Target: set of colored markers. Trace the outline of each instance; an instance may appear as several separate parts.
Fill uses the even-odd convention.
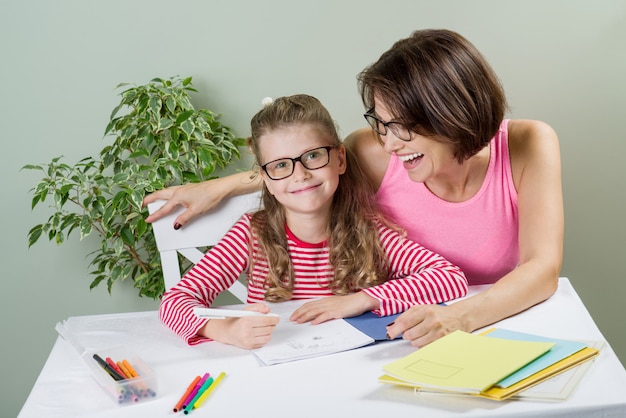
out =
[[[138,402],[143,398],[155,397],[156,393],[147,383],[142,377],[134,366],[126,359],[115,362],[110,356],[104,359],[97,354],[93,354],[93,358],[106,373],[112,378],[115,383],[111,391],[115,391],[112,394],[120,404],[127,403],[134,403]]]
[[[219,383],[226,375],[223,371],[215,378],[206,372],[202,377],[196,376],[187,388],[185,392],[173,409],[174,412],[183,411],[184,414],[187,414],[193,410],[199,408]]]

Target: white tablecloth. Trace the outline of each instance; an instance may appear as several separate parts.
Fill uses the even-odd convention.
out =
[[[342,353],[267,367],[260,366],[252,352],[212,342],[189,347],[159,322],[156,312],[70,317],[66,322],[67,326],[79,333],[81,344],[89,351],[123,344],[138,353],[156,372],[158,379],[158,394],[153,400],[129,406],[118,406],[103,392],[74,348],[67,341],[58,338],[44,367],[20,413],[19,418],[67,417],[173,417],[172,409],[193,378],[206,372],[214,374],[224,371],[227,376],[200,409],[192,411],[189,415],[223,417],[337,417],[341,416],[368,417],[530,417],[626,417],[626,371],[607,342],[570,397],[566,401],[554,402],[510,401],[498,402],[479,398],[415,393],[406,389],[378,383],[382,365],[410,353],[414,349],[404,341],[385,342]],[[563,339],[605,340],[568,280],[561,277],[557,293],[547,301],[499,323],[494,326]],[[482,287],[471,288],[472,293],[480,291]]]

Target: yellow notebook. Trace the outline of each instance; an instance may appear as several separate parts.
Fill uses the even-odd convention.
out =
[[[460,331],[456,331],[433,342],[398,360],[383,366],[384,371],[392,378],[400,380],[406,385],[419,387],[425,389],[462,393],[479,394],[485,391],[504,378],[548,351],[555,344],[548,342],[534,342],[485,337]]]

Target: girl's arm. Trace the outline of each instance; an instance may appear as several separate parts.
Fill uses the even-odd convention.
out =
[[[468,284],[465,276],[458,266],[454,265],[443,257],[402,236],[399,232],[381,226],[379,229],[382,243],[388,257],[390,268],[389,280],[380,285],[360,291],[379,301],[379,308],[373,311],[379,315],[386,316],[402,312],[415,305],[437,304],[462,297],[467,294]]]
[[[174,224],[176,229],[184,225],[190,220],[211,210],[223,199],[232,196],[249,193],[260,190],[262,183],[255,171],[246,171],[227,176],[198,183],[190,183],[179,186],[173,186],[157,191],[146,196],[143,201],[144,206],[160,199],[168,201],[160,209],[146,218],[146,222],[153,222],[168,214],[179,205],[187,209],[177,217]]]
[[[180,282],[164,294],[159,307],[159,316],[164,323],[189,344],[193,345],[210,340],[205,336],[198,335],[198,331],[203,328],[207,320],[197,317],[193,312],[193,307],[210,307],[216,296],[230,287],[239,276],[248,266],[249,219],[245,214],[218,243],[182,278]]]
[[[371,310],[381,316],[385,316],[401,312],[416,304],[429,304],[438,303],[465,296],[467,292],[467,280],[459,268],[440,256],[412,241],[403,238],[399,232],[380,225],[381,241],[385,249],[391,265],[391,273],[388,281],[380,285],[365,289],[349,295],[327,297],[305,303],[290,316],[291,321],[299,323],[310,322],[316,324],[335,319],[356,316]]]
[[[556,290],[562,262],[562,251],[564,223],[559,143],[556,133],[543,122],[518,120],[509,122],[509,144],[514,180],[518,194],[520,265],[503,277],[486,291],[446,307],[414,307],[398,317],[392,326],[387,328],[391,338],[401,334],[415,346],[422,346],[450,332],[459,329],[470,332],[518,313],[550,297]]]

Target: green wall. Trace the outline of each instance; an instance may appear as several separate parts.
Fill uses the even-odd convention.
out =
[[[545,119],[561,136],[566,217],[565,257],[562,275],[568,276],[622,362],[626,361],[624,318],[626,227],[622,220],[626,210],[626,147],[624,123],[626,104],[626,3],[619,0],[444,1],[406,0],[292,1],[211,1],[113,0],[101,1],[59,0],[1,0],[0,5],[0,96],[2,199],[1,263],[4,301],[0,306],[3,380],[12,382],[1,391],[3,416],[15,416],[23,404],[56,337],[53,324],[69,316],[157,309],[157,302],[140,299],[128,284],[115,285],[111,297],[102,286],[89,291],[88,255],[98,244],[95,238],[80,243],[76,237],[60,247],[44,240],[28,250],[26,234],[31,227],[47,218],[46,210],[31,211],[29,190],[39,178],[35,172],[19,170],[26,163],[47,163],[60,154],[68,164],[88,155],[96,155],[106,142],[102,137],[110,112],[118,101],[116,85],[121,82],[145,83],[153,77],[192,76],[201,94],[194,96],[194,104],[223,114],[223,121],[245,136],[250,116],[259,109],[262,97],[305,92],[319,97],[330,109],[345,134],[364,124],[354,76],[394,42],[417,28],[446,27],[463,33],[483,51],[503,80],[511,105],[510,117]]]

